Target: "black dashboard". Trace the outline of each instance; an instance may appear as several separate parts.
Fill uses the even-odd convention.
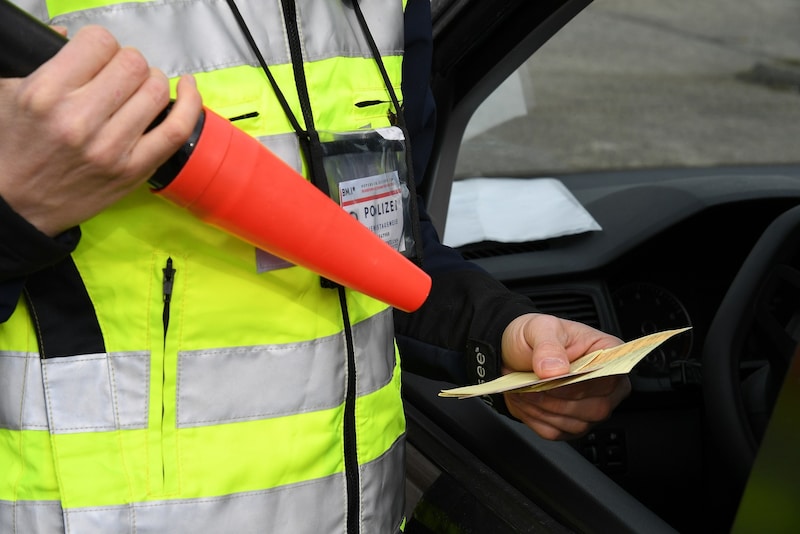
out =
[[[590,434],[570,443],[573,448],[638,499],[684,532],[697,527],[680,522],[703,511],[704,445],[707,441],[702,366],[704,343],[715,315],[738,271],[763,232],[776,217],[800,203],[800,168],[786,167],[640,171],[566,176],[559,178],[600,224],[603,230],[533,243],[480,243],[460,248],[462,253],[516,291],[529,297],[543,312],[586,323],[614,334],[626,341],[657,331],[691,325],[691,330],[673,338],[640,362],[630,374],[633,392],[610,418],[596,427]]]
[[[693,386],[707,329],[730,284],[761,233],[779,214],[800,203],[800,170],[794,167],[742,168],[706,170],[686,169],[574,175],[559,177],[602,227],[600,231],[532,243],[482,243],[461,247],[461,253],[493,274],[510,288],[531,298],[542,311],[599,327],[627,341],[660,330],[689,326],[693,329],[667,342],[636,366],[632,374],[636,386],[645,390],[667,390]]]

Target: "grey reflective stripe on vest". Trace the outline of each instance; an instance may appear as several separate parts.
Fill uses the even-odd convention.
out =
[[[45,534],[65,532],[61,505],[59,501],[22,501],[12,502],[0,500],[0,531],[4,534]]]
[[[50,427],[51,433],[61,433],[145,428],[147,423],[147,398],[149,375],[149,356],[146,352],[86,355],[41,360],[37,354],[7,353],[0,355],[0,375],[9,380],[8,387],[0,388],[0,428],[15,430],[47,430],[49,425],[45,405],[45,383],[53,415]]]
[[[82,355],[42,361],[43,382],[50,416],[50,430],[52,434],[146,428],[147,424],[148,390],[147,385],[150,379],[149,353],[137,353]]]
[[[344,474],[263,491],[247,492],[211,498],[155,501],[130,505],[68,509],[64,515],[66,522],[65,528],[60,505],[51,501],[10,503],[0,500],[0,531],[4,534],[50,534],[56,532],[75,534],[113,533],[118,534],[179,534],[232,533],[241,534],[271,532],[270,527],[292,525],[292,534],[316,534],[343,531],[345,508]],[[403,436],[383,456],[361,467],[365,507],[361,531],[367,533],[397,533],[399,525],[385,524],[389,517],[401,517],[403,502],[403,470],[396,468],[403,463]],[[384,503],[391,511],[377,509],[377,503]],[[127,530],[122,530],[121,525],[128,525]]]
[[[177,427],[186,427],[260,419],[327,409],[340,405],[344,400],[343,382],[346,365],[341,356],[346,353],[342,334],[304,343],[216,350],[184,352],[179,355],[177,414]],[[391,380],[395,363],[391,331],[393,327],[391,311],[388,309],[352,327],[359,372],[357,396],[361,396],[379,389]],[[287,392],[304,392],[298,395],[287,395]]]
[[[260,136],[256,138],[273,153],[298,172],[302,172],[302,163],[300,159],[300,147],[296,134],[294,132],[285,134],[278,134],[270,136]]]
[[[4,385],[0,389],[0,428],[15,430],[47,430],[48,424],[44,398],[40,356],[36,353],[4,352],[0,355],[0,376]]]
[[[361,466],[361,476],[362,498],[362,527],[359,531],[366,534],[375,533],[394,533],[399,532],[399,525],[384,524],[392,518],[402,518],[404,514],[405,502],[405,433],[393,444],[391,448],[378,459]]]
[[[258,64],[224,0],[171,2],[160,0],[151,2],[135,2],[96,8],[54,17],[52,23],[66,26],[72,34],[85,24],[99,24],[109,29],[123,45],[134,46],[143,52],[148,61],[160,68],[170,77],[185,73],[197,73],[248,64],[254,66]],[[343,1],[297,0],[297,9],[306,62],[335,57],[372,57],[352,9]],[[240,9],[261,52],[269,65],[290,64],[282,11],[278,1],[264,2],[240,2]],[[384,0],[361,0],[362,9],[367,20],[374,28],[401,28],[403,24],[402,6],[396,1],[397,9],[389,13]],[[397,55],[403,51],[402,32],[376,32],[373,36],[382,55]],[[148,36],[157,31],[164,38],[151,42]],[[169,35],[177,36],[173,42],[169,42]],[[353,31],[340,31],[349,26]]]
[[[260,419],[334,407],[343,402],[344,363],[341,356],[345,353],[343,334],[304,343],[180,352],[177,390],[177,423],[179,428]],[[41,361],[35,354],[8,353],[0,354],[0,375],[10,386],[0,389],[0,427],[15,430],[48,429],[44,399],[46,390],[50,414],[50,432],[55,433],[87,432],[146,427],[148,409],[149,355],[144,352],[72,356]],[[377,390],[391,381],[395,364],[392,342],[392,311],[388,309],[352,327],[359,372],[357,395],[361,396]],[[286,395],[287,391],[303,391],[304,395]]]

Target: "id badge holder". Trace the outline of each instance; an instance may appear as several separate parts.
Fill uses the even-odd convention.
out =
[[[319,132],[323,164],[330,196],[345,210],[389,245],[409,259],[419,264],[421,260],[421,245],[417,220],[416,196],[413,181],[409,179],[405,136],[402,129],[396,126],[386,128],[361,130],[348,132]]]

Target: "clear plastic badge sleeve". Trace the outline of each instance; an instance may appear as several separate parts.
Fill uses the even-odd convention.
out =
[[[415,254],[416,246],[412,222],[412,202],[406,156],[405,138],[401,129],[396,126],[380,129],[369,129],[347,132],[319,132],[323,155],[323,164],[331,196],[346,212],[397,251],[410,258]]]

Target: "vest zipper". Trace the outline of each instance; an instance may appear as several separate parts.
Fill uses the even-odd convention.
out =
[[[173,267],[173,261],[171,257],[168,257],[165,266],[162,270],[163,275],[162,284],[162,295],[163,299],[162,318],[163,329],[162,350],[161,381],[161,427],[160,431],[161,439],[159,440],[161,445],[161,488],[167,488],[167,465],[168,461],[165,441],[167,433],[165,428],[166,422],[166,360],[167,338],[170,316],[170,309],[175,277],[176,271]]]
[[[345,289],[339,285],[338,291],[343,320],[343,329],[346,343],[347,361],[346,390],[345,399],[343,429],[343,438],[346,486],[347,490],[347,533],[352,534],[359,533],[360,518],[359,489],[360,485],[357,449],[355,409],[356,399],[356,368],[353,336],[347,306]]]

